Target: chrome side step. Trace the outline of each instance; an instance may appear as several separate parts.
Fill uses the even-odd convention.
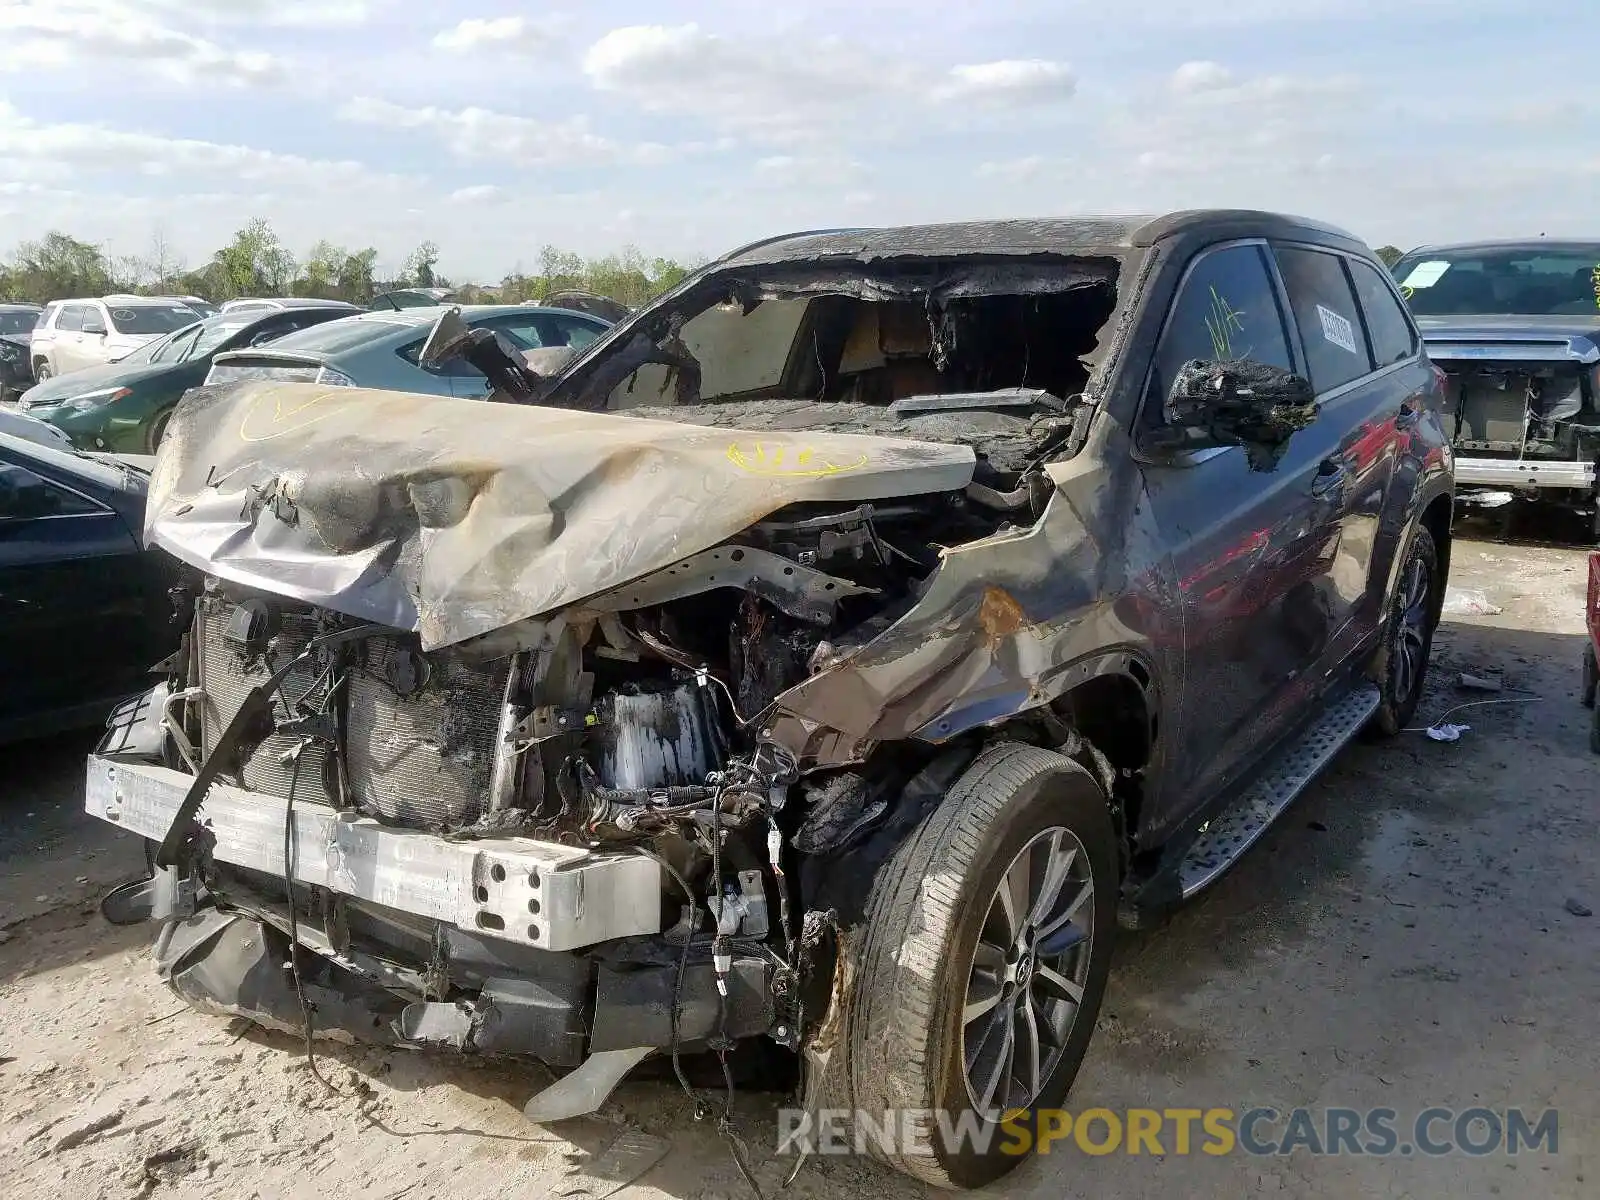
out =
[[[1182,899],[1188,899],[1226,873],[1347,743],[1357,735],[1377,709],[1382,698],[1376,685],[1363,681],[1344,697],[1330,705],[1313,725],[1291,744],[1228,807],[1208,822],[1178,865],[1178,882]]]

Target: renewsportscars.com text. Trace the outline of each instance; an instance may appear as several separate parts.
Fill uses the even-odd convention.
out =
[[[1420,1156],[1559,1153],[1558,1110],[1428,1107],[1406,1117],[1392,1108],[1300,1108],[1281,1110],[1267,1105],[1241,1108],[1155,1108],[1013,1111],[997,1124],[983,1124],[974,1113],[904,1109],[879,1113],[826,1109],[813,1113],[798,1109],[779,1110],[777,1143],[779,1152],[831,1155],[863,1154],[872,1146],[888,1153],[926,1152],[933,1147],[1018,1155],[1073,1152],[1091,1155],[1291,1155]]]

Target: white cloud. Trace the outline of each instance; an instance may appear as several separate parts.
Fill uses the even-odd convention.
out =
[[[548,19],[541,23],[522,16],[507,16],[495,18],[469,18],[435,35],[431,42],[435,47],[458,53],[467,53],[487,49],[495,49],[518,54],[534,54],[547,52],[560,43],[566,22],[558,18]]]
[[[852,123],[858,135],[864,127],[890,130],[931,101],[963,101],[1003,105],[1032,105],[1066,99],[1077,86],[1073,71],[1062,63],[1036,59],[1012,59],[935,69],[888,55],[879,55],[841,39],[736,40],[687,24],[676,26],[632,26],[612,30],[591,45],[583,58],[583,71],[597,89],[618,94],[646,109],[697,116],[722,129],[778,142],[832,133],[842,121]]]
[[[141,7],[178,14],[187,20],[199,20],[214,24],[252,25],[287,28],[333,28],[361,26],[375,15],[393,4],[393,0],[125,0]]]
[[[1052,171],[1061,164],[1038,153],[1013,159],[984,161],[979,164],[976,172],[979,178],[1002,180],[1013,183],[1026,183],[1031,182]]]
[[[1073,70],[1064,63],[1037,59],[1024,59],[955,66],[949,73],[949,81],[936,92],[941,99],[966,100],[1004,104],[1030,104],[1068,99],[1076,92],[1077,80]]]
[[[1172,74],[1169,81],[1172,90],[1181,95],[1228,88],[1235,83],[1233,72],[1215,61],[1190,61],[1179,66]]]
[[[57,179],[135,171],[148,177],[173,176],[187,181],[207,177],[321,191],[347,191],[351,185],[404,185],[404,176],[372,171],[361,163],[347,160],[325,160],[206,140],[168,137],[77,123],[44,123],[25,117],[10,105],[0,101],[0,168],[25,178],[40,176]]]
[[[1360,80],[1351,74],[1314,75],[1268,74],[1243,79],[1217,62],[1200,61],[1186,63],[1175,70],[1169,79],[1170,89],[1182,100],[1192,104],[1233,105],[1245,104],[1282,106],[1358,92]]]
[[[624,145],[593,131],[587,118],[581,114],[557,119],[520,117],[475,107],[453,110],[436,107],[409,108],[379,99],[359,96],[343,105],[336,115],[348,122],[405,130],[418,130],[435,136],[454,156],[469,160],[501,161],[528,167],[547,167],[628,162],[661,163],[673,157],[672,148],[652,143]]]
[[[452,203],[471,204],[493,202],[505,198],[507,194],[505,189],[496,185],[475,185],[457,189],[451,192],[448,198]]]
[[[857,182],[865,176],[864,164],[844,156],[832,154],[802,155],[781,154],[765,156],[755,161],[752,170],[758,182],[768,186],[789,188],[800,187],[837,187]]]
[[[0,35],[8,41],[0,55],[0,66],[15,71],[45,67],[72,68],[87,60],[146,63],[169,78],[184,83],[221,83],[233,85],[259,85],[283,81],[286,66],[271,54],[255,51],[236,51],[162,24],[132,6],[108,0],[50,0],[46,2],[7,3],[0,7]]]

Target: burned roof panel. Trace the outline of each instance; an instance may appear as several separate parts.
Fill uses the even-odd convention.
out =
[[[1146,215],[1029,220],[1008,220],[830,231],[800,234],[759,244],[731,254],[722,265],[755,265],[827,259],[865,261],[887,258],[933,258],[975,256],[1120,256],[1133,246],[1132,235],[1151,220]]]

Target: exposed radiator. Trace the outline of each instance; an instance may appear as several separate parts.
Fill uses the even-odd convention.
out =
[[[347,651],[346,681],[332,709],[343,721],[349,792],[354,805],[375,818],[397,825],[428,828],[459,827],[476,821],[488,807],[501,711],[511,660],[467,661],[447,651],[422,656],[413,635],[397,633],[354,643]],[[238,605],[220,596],[200,600],[200,680],[205,693],[201,711],[203,746],[208,755],[249,691],[300,652],[319,628],[311,611],[286,602],[271,601],[273,634],[262,645],[246,647],[226,636]],[[293,781],[295,798],[333,804],[338,791],[331,748],[319,740],[308,743],[300,753],[297,776],[291,752],[299,741],[274,734],[252,751],[239,772],[246,787],[285,798]],[[323,677],[328,665],[313,656],[293,671],[274,702],[280,718],[293,714],[302,701],[313,711],[322,705],[333,676]]]

